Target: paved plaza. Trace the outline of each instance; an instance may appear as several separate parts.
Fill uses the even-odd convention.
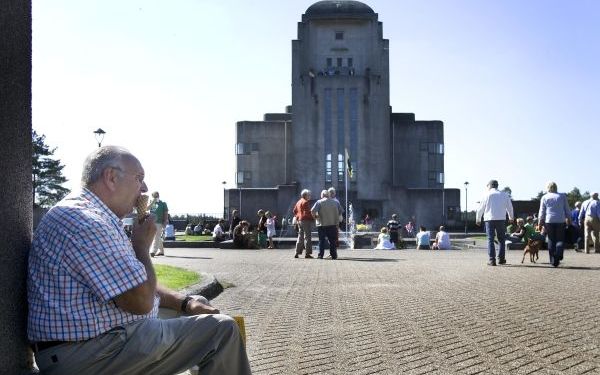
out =
[[[600,255],[566,251],[563,264],[556,269],[549,265],[547,251],[540,252],[539,264],[521,263],[521,251],[508,251],[506,266],[488,267],[485,249],[452,251],[380,250],[339,250],[339,260],[293,259],[294,250],[167,249],[167,256],[153,259],[157,263],[173,265],[212,274],[221,282],[233,284],[212,302],[225,313],[245,315],[247,335],[247,348],[254,374],[600,374],[600,334],[599,299]]]

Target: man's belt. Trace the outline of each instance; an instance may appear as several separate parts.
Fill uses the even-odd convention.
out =
[[[43,350],[60,345],[65,344],[70,342],[68,341],[41,341],[43,342],[38,342],[31,344],[31,346],[32,350],[36,353]]]

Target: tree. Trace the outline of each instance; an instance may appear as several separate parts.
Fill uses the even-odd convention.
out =
[[[33,194],[33,202],[34,206],[49,207],[53,205],[63,198],[70,190],[62,186],[67,180],[62,173],[64,166],[59,161],[52,158],[56,148],[51,149],[45,142],[45,135],[38,135],[35,130],[32,133],[32,172]]]
[[[588,190],[582,194],[581,194],[579,189],[575,186],[571,191],[566,194],[569,206],[573,209],[575,202],[579,201],[582,202],[590,198],[590,194]],[[536,197],[532,198],[532,200],[535,200],[540,201],[542,196],[544,195],[544,191],[539,191]]]
[[[542,196],[545,194],[544,191],[539,191],[536,196],[536,197],[531,198],[531,200],[538,201],[538,202],[541,201]]]
[[[570,207],[573,208],[576,201],[582,202],[590,198],[590,193],[587,191],[582,194],[581,194],[579,189],[575,186],[571,191],[567,193],[567,199]]]

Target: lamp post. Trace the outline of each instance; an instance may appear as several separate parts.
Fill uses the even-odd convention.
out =
[[[223,209],[223,218],[226,220],[228,220],[227,216],[228,212],[228,209],[226,205],[226,183],[227,183],[226,181],[222,181],[223,189],[224,208]]]
[[[468,223],[468,200],[468,187],[469,183],[467,180],[465,183],[464,181],[465,191],[465,235],[467,234],[468,228],[467,229]]]
[[[98,146],[100,149],[104,136],[106,133],[103,129],[99,128],[93,132],[95,135],[96,139],[98,143]]]

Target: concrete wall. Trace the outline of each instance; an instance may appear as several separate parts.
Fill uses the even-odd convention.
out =
[[[431,147],[444,143],[443,122],[439,121],[414,121],[414,114],[399,114],[393,113],[392,120],[394,177],[393,182],[394,186],[400,186],[410,188],[442,188],[443,184],[430,179],[430,173],[444,173],[444,154],[432,152]]]
[[[31,149],[31,0],[5,0],[0,2],[0,169],[3,175],[0,181],[0,191],[4,193],[0,214],[0,253],[2,257],[0,264],[0,294],[2,298],[0,305],[0,374],[24,374],[28,368],[28,352],[26,348],[26,317],[27,311],[26,288],[26,256],[31,243],[32,213]]]
[[[290,130],[290,121],[243,121],[237,123],[236,143],[253,144],[257,145],[257,150],[236,155],[237,167],[236,171],[247,171],[251,173],[251,178],[240,184],[236,177],[236,183],[238,187],[247,188],[253,188],[271,186],[289,182],[289,164],[288,157]]]
[[[247,220],[254,225],[258,222],[257,211],[261,209],[270,211],[278,217],[278,224],[284,216],[290,216],[290,212],[296,202],[299,198],[299,192],[297,186],[293,185],[280,185],[275,188],[253,189],[255,188],[245,189],[229,189],[225,191],[226,198],[225,199],[226,205],[225,210],[230,213],[235,209],[239,210],[241,219]]]

